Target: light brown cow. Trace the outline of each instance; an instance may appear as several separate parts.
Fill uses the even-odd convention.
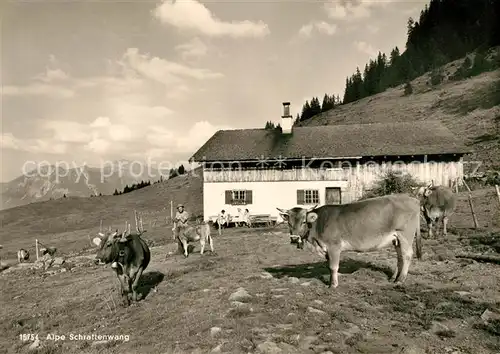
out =
[[[392,243],[397,253],[397,266],[390,280],[402,283],[406,280],[413,253],[413,240],[416,239],[416,250],[417,258],[422,259],[422,249],[420,233],[420,201],[406,194],[395,194],[386,196],[373,198],[348,204],[334,205],[327,205],[307,209],[296,207],[289,210],[278,209],[283,217],[288,223],[290,234],[300,236],[297,248],[303,248],[305,240],[315,248],[319,254],[325,256],[329,264],[330,272],[330,287],[338,287],[338,272],[341,252],[345,250],[359,251],[364,252],[384,248]]]
[[[211,252],[214,253],[213,240],[211,236],[210,226],[208,222],[201,221],[198,225],[194,226],[188,226],[180,228],[178,238],[182,245],[184,252],[184,256],[188,258],[188,246],[190,243],[199,241],[201,246],[200,250],[200,254],[204,254],[205,245],[208,240]]]

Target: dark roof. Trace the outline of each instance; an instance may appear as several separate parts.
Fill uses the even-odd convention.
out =
[[[192,157],[194,161],[240,161],[281,156],[289,159],[294,158],[332,158],[374,156],[392,156],[446,154],[463,154],[472,152],[463,143],[438,121],[416,121],[414,122],[382,123],[294,127],[292,134],[284,135],[279,131],[261,129],[221,130],[215,133]]]

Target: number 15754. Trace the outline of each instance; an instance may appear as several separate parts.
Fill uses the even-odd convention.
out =
[[[20,334],[19,337],[21,341],[31,341],[38,340],[38,334]]]

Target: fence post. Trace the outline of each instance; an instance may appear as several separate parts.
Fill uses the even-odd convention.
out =
[[[38,239],[36,239],[35,242],[36,246],[35,244],[36,248],[36,258],[38,262],[39,259],[39,252]]]
[[[474,225],[477,230],[478,226],[478,222],[477,219],[473,205],[472,199],[471,190],[465,180],[463,182],[467,189],[469,193],[468,194],[468,200],[471,211],[471,212],[473,219]]]

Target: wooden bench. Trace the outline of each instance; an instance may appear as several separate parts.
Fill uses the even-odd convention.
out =
[[[273,217],[272,218],[270,214],[252,214],[254,215],[250,215],[249,219],[250,219],[251,226],[254,227],[258,225],[262,225],[263,224],[267,226],[273,226],[277,221],[277,217]]]

